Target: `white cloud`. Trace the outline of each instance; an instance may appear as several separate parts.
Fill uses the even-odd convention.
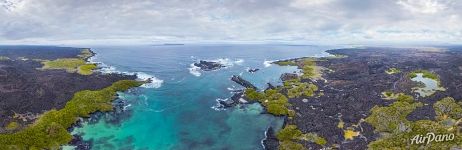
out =
[[[414,13],[431,14],[437,13],[442,11],[448,8],[444,2],[437,0],[400,0],[396,3],[400,5],[405,9],[408,10]]]
[[[316,6],[327,4],[333,1],[331,0],[295,0],[291,2],[290,6],[297,8],[304,8]]]
[[[105,43],[109,44],[118,43],[182,42],[239,41],[290,41],[320,43],[348,43],[378,41],[414,41],[461,42],[462,22],[462,2],[457,1],[429,0],[285,0],[218,0],[214,1],[206,0],[133,0],[129,1],[121,0],[25,0],[0,0],[0,43],[67,43]]]

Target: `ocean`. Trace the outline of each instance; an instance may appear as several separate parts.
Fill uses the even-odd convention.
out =
[[[130,91],[119,94],[118,101],[123,101],[124,111],[116,122],[111,115],[104,115],[99,119],[91,121],[85,121],[82,126],[74,129],[71,134],[81,135],[84,141],[92,141],[92,148],[98,150],[126,149],[173,150],[193,149],[209,150],[224,149],[249,150],[264,149],[261,142],[265,137],[265,131],[270,126],[277,130],[283,126],[283,118],[261,113],[263,109],[258,103],[238,106],[225,109],[219,109],[217,100],[230,98],[234,90],[244,88],[230,80],[232,75],[240,75],[261,89],[266,88],[268,81],[274,85],[281,85],[282,83],[279,78],[282,73],[298,71],[296,67],[270,65],[270,61],[308,56],[316,57],[329,56],[325,51],[336,47],[332,46],[290,45],[145,45],[143,46],[98,46],[91,49],[98,54],[90,60],[99,63],[105,68],[99,69],[104,73],[116,72],[121,73],[137,73],[140,78],[152,78],[153,82]],[[222,62],[227,67],[214,71],[203,72],[191,64],[200,60],[208,60]],[[261,69],[254,73],[247,72],[249,68],[256,68]]]

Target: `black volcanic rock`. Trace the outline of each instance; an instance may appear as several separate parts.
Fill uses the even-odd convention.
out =
[[[265,150],[277,150],[279,146],[279,142],[275,135],[275,134],[272,127],[269,127],[265,133],[265,137],[266,137],[262,142],[264,146]]]
[[[253,73],[254,73],[260,70],[261,69],[256,68],[254,69],[248,69],[248,72]]]
[[[198,63],[194,63],[194,66],[199,67],[201,70],[206,71],[210,71],[219,69],[225,67],[224,65],[217,62],[209,61],[200,60]]]
[[[231,80],[244,87],[249,88],[257,89],[253,84],[248,81],[244,79],[239,76],[235,75],[233,75],[231,79]]]
[[[32,123],[39,114],[52,109],[62,109],[68,101],[73,97],[74,93],[84,90],[97,90],[111,85],[115,82],[121,80],[136,79],[135,75],[108,74],[94,73],[90,75],[82,75],[75,73],[69,73],[64,70],[42,70],[36,69],[42,67],[41,62],[33,59],[54,59],[63,57],[68,58],[77,57],[83,49],[76,48],[56,47],[35,46],[0,46],[0,56],[5,56],[11,58],[11,60],[0,60],[0,127],[4,126],[15,118],[12,117],[16,114],[22,116],[21,119],[15,119],[20,124],[25,124]],[[20,57],[28,58],[21,60],[13,59]]]
[[[293,79],[297,79],[298,77],[298,75],[294,73],[285,73],[281,75],[280,78],[282,81],[290,80]]]
[[[267,83],[268,87],[264,90],[275,89],[277,88],[270,83]]]

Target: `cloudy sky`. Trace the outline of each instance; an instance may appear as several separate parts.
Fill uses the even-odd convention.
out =
[[[344,44],[385,42],[462,43],[462,1],[458,0],[149,0],[4,0],[0,0],[0,44],[18,43],[35,44],[45,44],[62,43],[66,44],[87,43],[109,44],[120,43],[173,43],[196,42],[287,42],[310,43],[329,43]]]

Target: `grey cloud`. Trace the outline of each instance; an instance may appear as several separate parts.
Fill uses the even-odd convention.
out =
[[[423,35],[422,40],[450,40],[457,42],[462,39],[453,33],[462,33],[462,27],[455,25],[462,23],[462,2],[453,1],[425,0],[421,1],[435,1],[448,7],[435,13],[426,15],[418,14],[398,4],[399,1],[405,1],[412,5],[411,0],[322,0],[311,0],[311,3],[318,2],[314,4],[304,5],[308,0],[150,0],[50,0],[0,0],[0,42],[19,41],[80,41],[114,39],[132,41],[138,39],[143,42],[150,41],[229,41],[261,41],[279,39],[313,42],[333,41],[340,42],[359,42],[371,40],[421,40],[414,38]],[[438,37],[451,37],[446,39],[437,39],[427,36],[433,33]],[[400,33],[379,32],[385,30],[396,30]],[[439,30],[450,30],[444,33]],[[398,38],[400,34],[404,34],[402,38]]]

